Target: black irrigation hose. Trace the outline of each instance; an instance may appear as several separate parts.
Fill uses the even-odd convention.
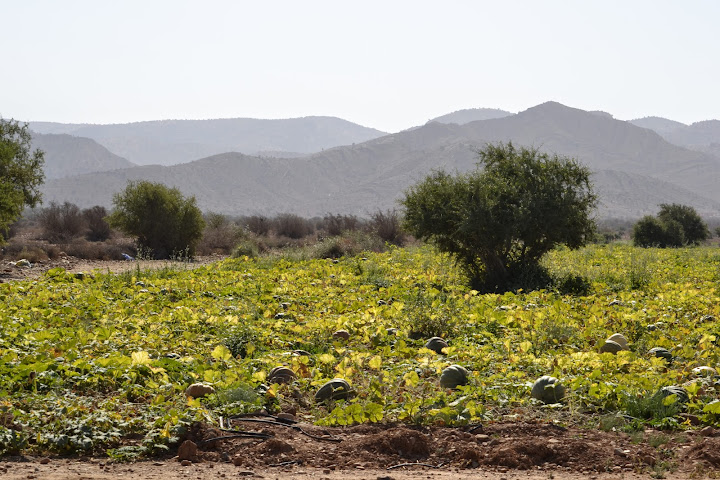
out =
[[[314,435],[309,433],[305,431],[300,427],[296,425],[288,424],[272,420],[259,419],[251,418],[235,418],[235,420],[246,422],[262,423],[274,425],[281,426],[293,429],[308,437],[316,440],[332,442],[339,443],[343,440],[337,438],[331,437],[323,437]]]
[[[443,466],[443,463],[439,464],[440,465],[435,465],[423,463],[400,463],[402,464],[393,465],[389,467],[386,468],[386,470],[392,470],[398,468],[414,466],[418,466],[427,467],[431,468],[438,469]]]
[[[248,432],[243,432],[235,431],[234,434],[215,437],[208,439],[200,441],[198,445],[202,445],[210,443],[221,440],[237,438],[252,438],[262,440],[273,437],[271,435],[258,433]],[[224,431],[232,432],[232,430],[221,430]]]
[[[270,467],[279,467],[291,465],[295,464],[300,465],[304,462],[301,460],[290,460],[292,461],[287,461],[279,463],[271,464],[267,465]]]
[[[255,412],[257,413],[240,414],[228,417],[228,419],[237,419],[239,420],[244,418],[261,416],[273,419],[274,421],[286,424],[295,424],[299,422],[288,418],[282,418],[266,413]]]

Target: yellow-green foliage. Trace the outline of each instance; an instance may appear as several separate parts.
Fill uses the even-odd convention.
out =
[[[388,421],[459,424],[511,414],[529,415],[561,408],[565,417],[582,411],[609,414],[642,411],[637,402],[654,394],[660,386],[681,384],[692,380],[691,369],[703,365],[720,368],[720,291],[720,252],[710,248],[656,250],[614,245],[553,252],[545,261],[552,275],[582,275],[592,282],[588,296],[566,296],[550,291],[482,295],[468,289],[449,259],[429,249],[392,249],[386,253],[334,260],[294,261],[243,257],[192,270],[129,273],[120,275],[77,276],[55,269],[38,281],[0,284],[0,412],[5,420],[0,428],[0,452],[23,450],[87,451],[120,446],[127,436],[141,434],[146,438],[142,446],[111,450],[116,457],[163,448],[192,420],[216,421],[217,416],[294,402],[289,389],[298,388],[313,406],[300,413],[322,424]],[[689,385],[690,401],[686,409],[707,424],[719,424],[718,382]],[[567,390],[564,406],[544,407],[530,398],[531,382],[543,375],[558,377]],[[335,377],[347,379],[356,395],[346,401],[315,405],[311,398],[320,385]],[[416,322],[445,332],[450,346],[440,355],[422,347],[428,338],[415,338]],[[453,363],[469,369],[469,384],[452,391],[439,387],[439,372]],[[261,385],[271,368],[286,364],[299,375],[295,385]],[[626,335],[631,348],[616,355],[597,353],[604,340],[616,331]],[[213,385],[218,393],[205,399],[188,401],[182,391],[199,380]],[[671,365],[645,353],[653,346],[669,348],[675,358]],[[351,333],[349,341],[332,338],[339,328]],[[680,426],[683,418],[659,419]],[[653,421],[651,412],[637,421]],[[24,425],[19,434],[12,425]]]

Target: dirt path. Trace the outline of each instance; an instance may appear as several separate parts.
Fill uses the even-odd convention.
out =
[[[120,273],[132,270],[155,270],[165,268],[190,269],[220,261],[227,257],[217,255],[213,256],[196,257],[192,262],[166,260],[143,260],[121,261],[85,260],[69,256],[64,256],[58,259],[35,263],[28,266],[9,261],[0,261],[0,282],[26,280],[39,278],[45,272],[53,268],[62,268],[71,273]]]
[[[406,480],[415,479],[448,480],[452,479],[463,480],[544,480],[629,479],[651,478],[647,475],[630,473],[586,475],[563,472],[531,471],[514,471],[502,472],[485,469],[475,469],[471,470],[451,469],[444,471],[414,468],[410,471],[371,469],[358,469],[335,471],[317,468],[295,467],[246,469],[227,464],[206,463],[183,466],[176,462],[141,462],[130,464],[109,465],[102,461],[85,462],[73,460],[54,460],[47,464],[41,464],[36,461],[19,463],[13,462],[0,462],[0,475],[6,480],[47,479],[47,480],[86,479],[110,480],[123,479],[172,480],[228,478],[310,480],[346,480],[350,479],[367,480]],[[666,478],[690,478],[672,474]]]

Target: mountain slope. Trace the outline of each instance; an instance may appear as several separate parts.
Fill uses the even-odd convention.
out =
[[[46,199],[69,200],[87,207],[96,203],[109,206],[113,192],[123,188],[128,179],[148,179],[176,186],[186,194],[195,195],[201,208],[226,213],[236,214],[293,212],[308,216],[336,213],[368,214],[378,208],[393,208],[404,190],[434,169],[441,168],[451,171],[466,171],[474,167],[476,160],[475,150],[488,142],[511,140],[518,145],[529,145],[577,158],[595,172],[593,178],[601,198],[599,213],[602,217],[635,217],[656,212],[658,203],[681,203],[695,206],[703,216],[717,216],[720,211],[720,192],[711,187],[720,177],[720,159],[669,144],[654,132],[605,116],[570,108],[550,102],[504,118],[472,122],[465,125],[433,123],[414,129],[378,138],[359,144],[333,148],[300,158],[286,159],[253,157],[235,153],[227,153],[172,167],[142,167],[51,181],[45,187]]]
[[[474,121],[501,118],[512,115],[513,113],[499,109],[483,108],[476,108],[472,109],[464,109],[440,116],[430,120],[426,123],[436,122],[443,123],[454,123],[459,125],[463,125]]]
[[[46,180],[88,173],[134,167],[133,163],[112,153],[96,142],[90,139],[61,134],[51,134],[45,135],[32,132],[32,149],[37,148],[45,152],[45,170]]]
[[[381,131],[365,127],[334,117],[306,117],[278,120],[265,120],[244,118],[204,120],[177,120],[155,121],[108,125],[74,124],[61,124],[46,122],[31,122],[31,128],[42,133],[62,133],[94,139],[112,152],[140,165],[158,164],[171,165],[188,162],[213,155],[232,151],[253,154],[260,152],[294,152],[298,154],[306,154],[337,146],[363,142],[384,135]]]

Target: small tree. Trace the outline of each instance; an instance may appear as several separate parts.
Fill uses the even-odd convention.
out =
[[[542,256],[557,245],[564,244],[571,248],[578,248],[592,240],[596,225],[590,215],[597,201],[592,189],[589,170],[570,158],[542,153],[533,148],[516,148],[510,143],[501,143],[478,150],[480,168],[472,172],[453,176],[443,172],[436,172],[408,190],[402,202],[405,208],[405,228],[416,238],[432,242],[442,251],[451,254],[466,272],[474,288],[484,291],[501,291],[516,287],[530,287],[546,280],[539,262]]]
[[[86,239],[93,242],[101,242],[110,238],[112,231],[110,226],[106,220],[108,213],[105,207],[96,205],[96,206],[83,210],[82,213],[84,219],[87,227]]]
[[[86,223],[78,206],[70,202],[66,202],[60,205],[52,201],[49,206],[41,210],[38,216],[38,221],[42,230],[42,234],[43,238],[53,243],[64,243],[82,235],[86,229]]]
[[[678,204],[661,204],[659,213],[657,217],[647,216],[638,221],[633,230],[633,244],[641,247],[680,247],[684,245],[696,245],[710,237],[710,233],[706,224],[692,207]]]
[[[33,207],[42,199],[39,189],[44,179],[43,169],[44,163],[44,153],[38,149],[31,153],[31,137],[27,124],[21,125],[13,120],[7,120],[0,118],[0,244],[4,243],[4,238],[7,234],[7,229],[20,215],[25,205]]]
[[[154,258],[159,259],[174,256],[193,257],[198,242],[202,236],[204,225],[202,214],[197,205],[194,197],[184,198],[178,189],[168,187],[162,184],[145,181],[129,183],[124,191],[114,196],[114,210],[106,220],[113,227],[137,239],[138,246],[147,251]]]
[[[710,238],[710,233],[707,225],[702,219],[693,207],[679,204],[661,204],[658,218],[663,222],[677,222],[681,227],[685,244],[691,244],[696,245]]]
[[[682,226],[674,220],[662,221],[658,218],[649,215],[644,217],[636,223],[633,229],[633,245],[641,247],[657,247],[661,248],[682,246],[684,241]]]

